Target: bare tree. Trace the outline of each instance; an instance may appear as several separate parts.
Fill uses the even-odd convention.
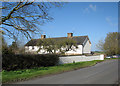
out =
[[[98,45],[97,45],[99,49],[100,49],[105,52],[106,55],[111,55],[120,54],[120,45],[119,47],[120,39],[120,33],[116,32],[111,32],[107,34],[107,36],[104,41],[99,41]]]
[[[99,50],[104,51],[104,46],[103,48],[104,44],[104,40],[102,39],[98,41],[98,45],[97,43],[96,46]]]
[[[15,39],[17,39],[18,34],[19,35],[23,35],[28,38],[31,38],[31,34],[37,34],[41,31],[40,30],[39,26],[45,23],[46,22],[50,21],[54,18],[52,17],[51,17],[49,13],[49,9],[53,7],[58,7],[62,6],[62,3],[58,2],[3,2],[2,5],[2,7],[0,7],[0,10],[2,10],[2,16],[0,18],[1,18],[0,23],[2,30],[0,30],[0,32],[4,33],[6,35]]]

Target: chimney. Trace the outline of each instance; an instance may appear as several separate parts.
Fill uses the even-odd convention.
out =
[[[67,33],[68,38],[69,38],[73,37],[73,33]]]
[[[41,39],[47,38],[46,37],[46,35],[41,35]]]

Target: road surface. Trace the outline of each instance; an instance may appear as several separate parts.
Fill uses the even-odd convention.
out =
[[[72,71],[59,74],[45,77],[41,78],[38,78],[26,81],[18,82],[14,84],[116,84],[114,83],[118,82],[118,60],[108,60],[103,62],[102,62],[90,67],[84,68],[77,70]]]

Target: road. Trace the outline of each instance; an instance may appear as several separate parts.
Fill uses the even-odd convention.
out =
[[[59,74],[55,75],[53,75],[41,78],[38,78],[26,81],[14,83],[17,84],[115,84],[118,80],[118,60],[108,60],[103,62],[102,62],[90,67],[84,68],[77,70],[72,71]]]

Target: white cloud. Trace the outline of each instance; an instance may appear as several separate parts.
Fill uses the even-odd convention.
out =
[[[109,24],[112,26],[116,26],[119,25],[115,22],[113,21],[116,20],[111,17],[106,17],[105,19],[108,23]]]
[[[89,11],[90,13],[89,8],[85,8],[84,11],[84,13],[89,13]]]
[[[90,8],[94,11],[96,11],[96,5],[94,5],[90,4],[89,7]]]
[[[85,8],[83,12],[85,13],[89,13],[91,11],[96,11],[96,5],[94,5],[90,4],[87,8]]]
[[[108,17],[106,17],[106,21],[111,23],[111,19]]]

